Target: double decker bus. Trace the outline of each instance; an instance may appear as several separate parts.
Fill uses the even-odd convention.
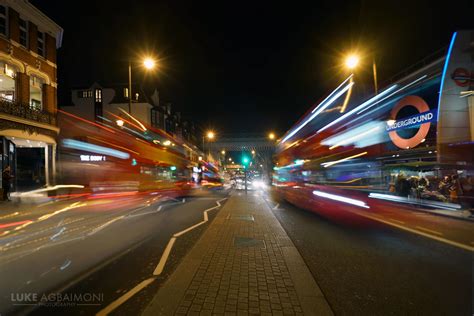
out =
[[[357,80],[351,75],[321,102],[309,110],[281,139],[277,149],[273,183],[284,198],[296,205],[318,212],[329,213],[338,208],[352,207],[369,208],[386,203],[454,212],[472,210],[474,203],[474,127],[473,60],[469,45],[474,31],[455,32],[445,55],[381,89],[378,93],[367,98],[349,98],[351,90],[357,88]]]
[[[192,188],[191,174],[192,168],[191,163],[185,153],[186,147],[178,141],[162,131],[152,129],[138,122],[126,121],[120,126],[113,120],[103,117],[94,122],[64,111],[59,111],[59,119],[61,130],[61,138],[59,150],[59,169],[62,183],[83,185],[87,191],[93,194],[107,194],[112,193],[125,194],[133,192],[159,191],[171,196],[185,195]]]

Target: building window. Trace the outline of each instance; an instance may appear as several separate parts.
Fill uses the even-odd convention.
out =
[[[45,55],[45,51],[44,46],[45,48],[44,39],[44,33],[39,31],[38,30],[37,37],[37,52],[39,55],[44,57]]]
[[[42,93],[42,89],[44,82],[43,80],[33,75],[30,78],[30,106],[32,109],[41,110],[43,109],[42,98],[43,94]]]
[[[77,92],[78,96],[78,98],[92,98],[92,90],[81,90]]]
[[[128,98],[129,97],[129,93],[128,88],[124,88],[124,89],[123,93],[125,98]]]
[[[15,99],[15,80],[17,69],[8,64],[4,62],[0,62],[0,98],[5,100],[14,101]]]
[[[7,14],[6,7],[0,5],[0,34],[7,36]]]
[[[102,90],[100,89],[96,89],[95,92],[95,102],[97,103],[101,103],[102,101]]]
[[[26,49],[28,42],[28,24],[26,20],[20,19],[19,20],[20,38],[19,37],[20,43],[20,45],[24,46]]]

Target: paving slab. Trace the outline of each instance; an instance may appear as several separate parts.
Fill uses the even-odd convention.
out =
[[[261,195],[257,192],[233,192],[227,202],[207,229],[165,284],[161,287],[143,313],[143,315],[307,315],[333,315],[332,310],[297,249],[282,227]]]

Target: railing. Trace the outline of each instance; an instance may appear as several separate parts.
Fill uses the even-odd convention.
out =
[[[53,125],[57,125],[56,115],[48,112],[32,108],[28,105],[19,103],[13,101],[2,99],[0,97],[0,113],[3,113],[42,123]]]

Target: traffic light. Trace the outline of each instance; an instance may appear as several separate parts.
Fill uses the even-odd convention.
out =
[[[242,159],[242,163],[245,168],[249,165],[250,160],[247,156],[243,156]]]

